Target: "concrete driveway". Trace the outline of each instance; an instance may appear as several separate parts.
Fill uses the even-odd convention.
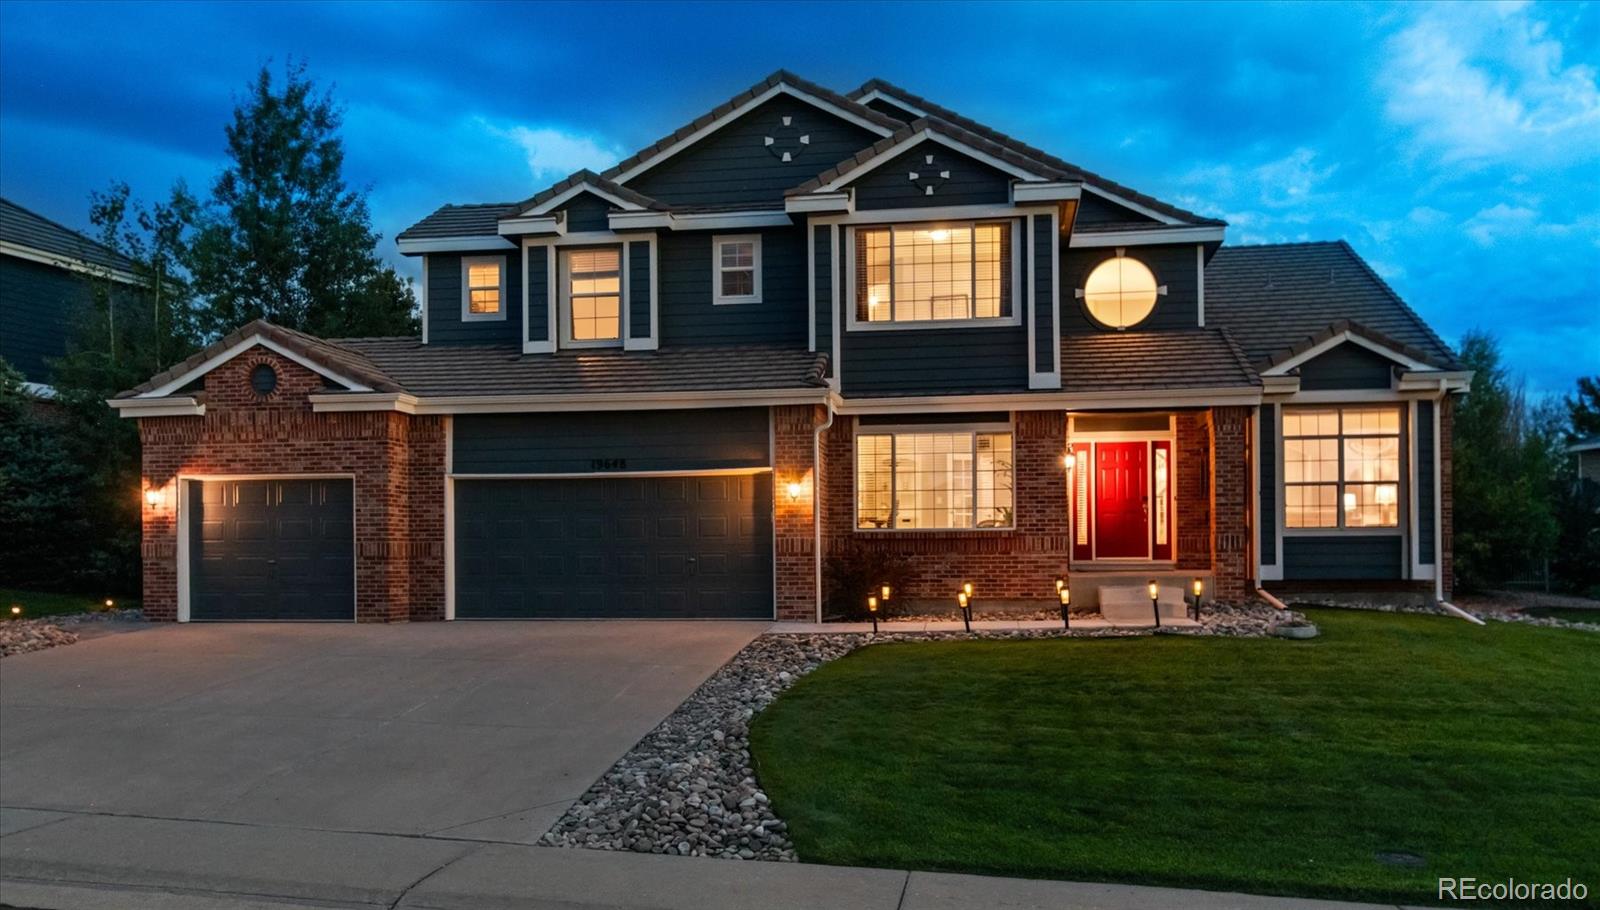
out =
[[[164,626],[5,659],[0,665],[0,834],[61,812],[521,843],[532,843],[602,773],[708,676],[765,628],[761,623],[685,622],[510,622],[378,625],[285,624]]]

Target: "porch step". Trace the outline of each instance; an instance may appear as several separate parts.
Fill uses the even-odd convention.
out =
[[[1147,586],[1108,586],[1099,588],[1099,611],[1106,621],[1116,624],[1153,624],[1152,610]],[[1182,619],[1188,616],[1189,608],[1184,599],[1184,591],[1181,587],[1160,585],[1157,602],[1162,619]]]

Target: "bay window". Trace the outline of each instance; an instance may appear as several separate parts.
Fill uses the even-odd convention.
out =
[[[1012,312],[1013,259],[1011,249],[1012,226],[1010,221],[899,225],[860,228],[855,231],[855,322],[860,323],[902,323],[1011,318]]]
[[[906,530],[1008,528],[1014,525],[1013,498],[1013,442],[1011,433],[970,430],[939,430],[910,432],[861,432],[856,438],[856,470],[857,528],[871,530]]]
[[[1399,527],[1400,412],[1393,407],[1351,407],[1335,409],[1285,410],[1283,417],[1285,527],[1293,529],[1394,528]]]

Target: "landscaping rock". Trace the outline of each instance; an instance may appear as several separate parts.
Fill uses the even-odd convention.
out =
[[[142,612],[137,609],[116,609],[0,622],[0,658],[76,643],[80,638],[79,631],[86,626],[109,622],[142,622]]]

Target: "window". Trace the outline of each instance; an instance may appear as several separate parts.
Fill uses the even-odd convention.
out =
[[[713,276],[714,304],[731,304],[760,303],[762,298],[761,263],[761,239],[759,235],[715,236],[712,241],[714,262]]]
[[[1283,416],[1285,527],[1290,528],[1396,528],[1399,523],[1400,415],[1395,408],[1345,408],[1336,410],[1286,410]]]
[[[462,262],[463,283],[462,300],[462,321],[504,320],[505,316],[503,303],[505,294],[504,261],[501,257],[463,257]]]
[[[856,438],[857,463],[856,478],[858,528],[888,530],[1007,528],[1014,526],[1012,435],[1008,432],[961,431],[864,433]]]
[[[1141,262],[1123,255],[1120,250],[1116,256],[1099,264],[1092,270],[1079,294],[1084,300],[1091,317],[1103,325],[1121,330],[1140,323],[1152,313],[1158,295],[1165,293],[1165,289],[1158,286],[1151,270]]]
[[[573,347],[596,346],[613,346],[621,341],[621,286],[620,249],[615,247],[562,250],[565,279],[562,285],[562,302],[567,314],[563,326],[564,342]]]
[[[855,233],[855,270],[856,320],[860,323],[887,323],[1010,318],[1012,310],[1012,278],[1011,229],[1009,223],[969,223],[954,225],[893,226],[858,229]]]

